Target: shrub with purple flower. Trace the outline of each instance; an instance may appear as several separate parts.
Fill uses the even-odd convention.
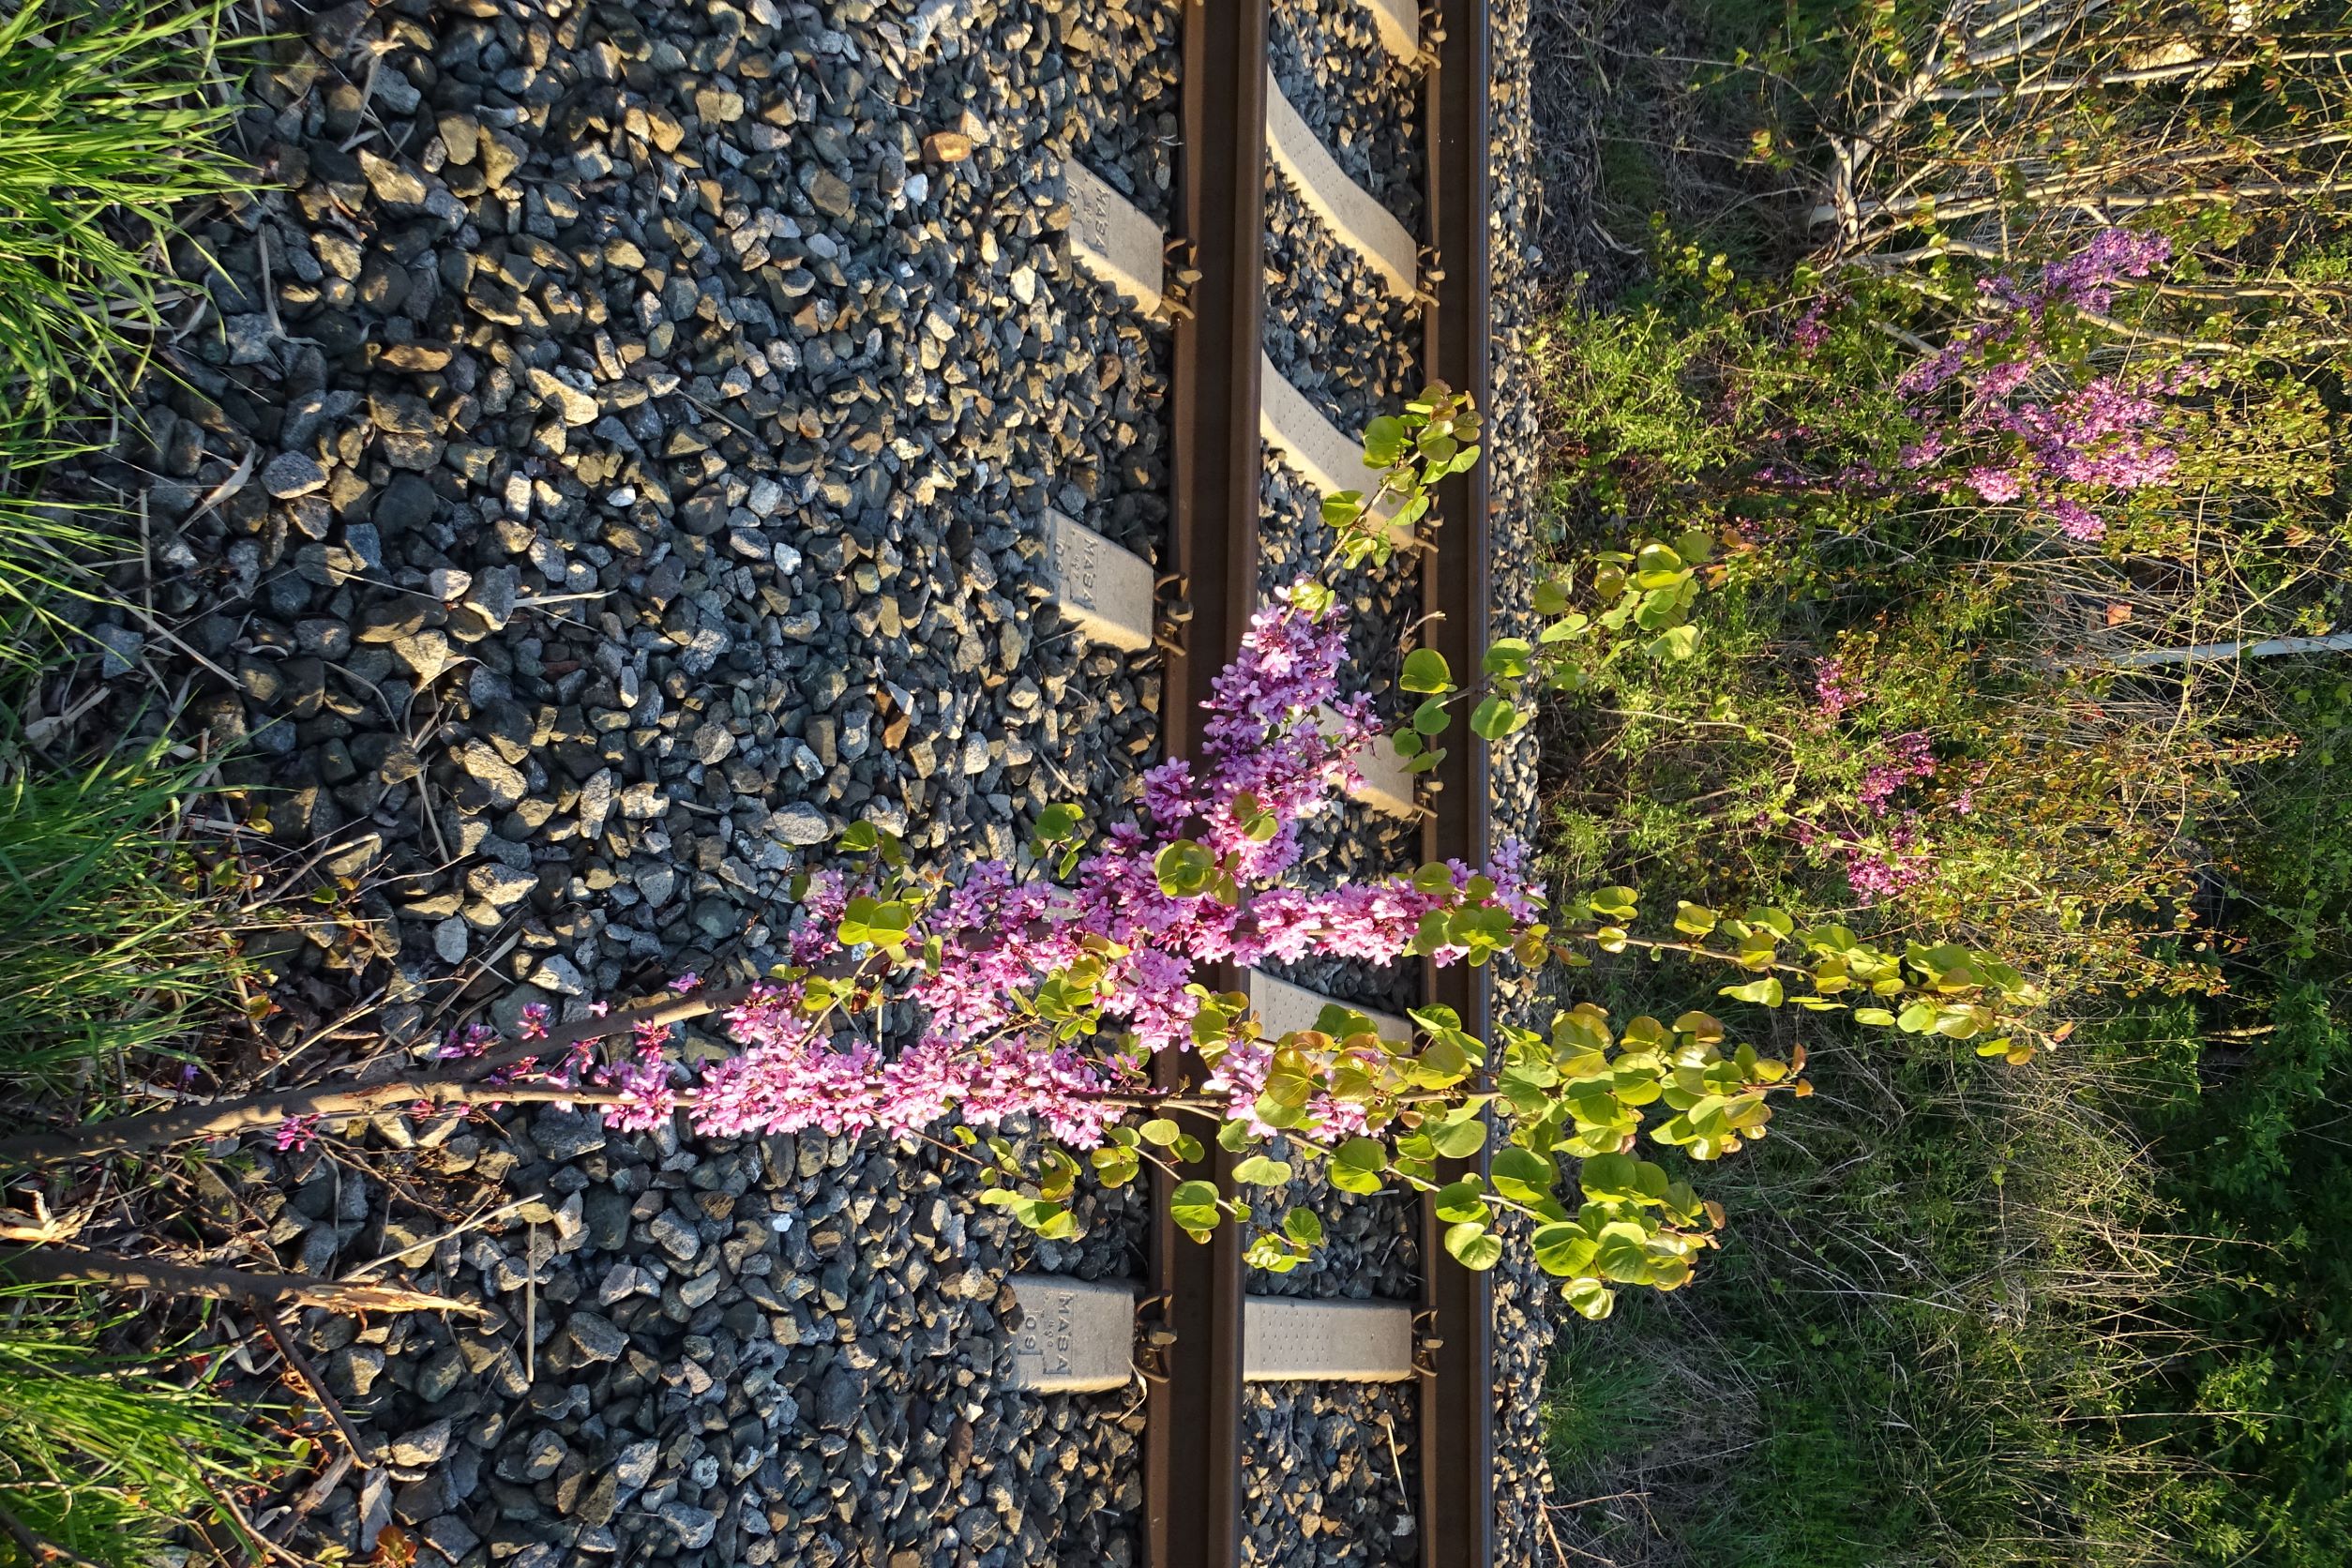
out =
[[[1600,1317],[1620,1285],[1680,1286],[1720,1221],[1686,1184],[1634,1153],[1636,1133],[1706,1161],[1764,1136],[1773,1093],[1803,1091],[1801,1064],[1763,1058],[1702,1010],[1616,1025],[1590,1003],[1557,1016],[1548,1033],[1504,1025],[1489,1044],[1443,1008],[1417,1008],[1402,1039],[1336,1003],[1306,1029],[1270,1034],[1243,993],[1218,991],[1203,977],[1313,957],[1469,964],[1584,962],[1578,948],[1668,950],[1752,974],[1720,991],[1743,1003],[1779,1006],[1786,975],[1812,985],[1823,1008],[1856,983],[1885,996],[1917,993],[1942,1033],[2014,1053],[2014,1018],[2039,998],[2016,972],[1954,948],[1883,953],[1840,926],[1802,929],[1778,910],[1742,919],[1681,913],[1667,937],[1636,936],[1635,895],[1615,887],[1549,907],[1523,845],[1504,842],[1485,867],[1439,861],[1395,876],[1319,889],[1295,885],[1303,824],[1335,808],[1379,733],[1367,699],[1341,691],[1347,614],[1315,579],[1302,579],[1253,617],[1236,657],[1213,680],[1198,758],[1152,768],[1132,818],[1092,824],[1075,805],[1047,807],[1022,852],[942,872],[913,867],[897,838],[867,822],[841,836],[842,862],[800,879],[780,962],[761,981],[722,992],[683,974],[663,1001],[620,1018],[523,1016],[520,1046],[494,1056],[485,1025],[451,1032],[438,1054],[494,1095],[596,1104],[615,1131],[650,1132],[679,1123],[705,1137],[876,1132],[972,1150],[988,1201],[1045,1236],[1069,1235],[1080,1156],[1106,1184],[1161,1169],[1176,1223],[1197,1238],[1251,1206],[1196,1174],[1206,1149],[1186,1122],[1238,1150],[1280,1135],[1295,1158],[1323,1159],[1334,1186],[1364,1193],[1393,1185],[1439,1195],[1447,1250],[1473,1268],[1500,1259],[1500,1214],[1528,1221],[1536,1265],[1562,1279],[1570,1305]],[[1538,593],[1548,634],[1491,643],[1478,685],[1464,688],[1431,649],[1409,654],[1400,684],[1424,701],[1397,752],[1424,772],[1457,702],[1480,740],[1496,741],[1522,725],[1521,694],[1584,679],[1569,645],[1624,630],[1657,658],[1688,657],[1702,539],[1602,557],[1591,613],[1572,610],[1566,582]],[[1434,387],[1366,438],[1380,490],[1339,506],[1342,562],[1387,549],[1377,500],[1398,496],[1397,517],[1426,510],[1426,487],[1477,459],[1468,401]],[[733,1049],[691,1070],[672,1060],[673,1033],[686,1018],[716,1015]],[[1874,806],[1933,769],[1922,737],[1906,737],[1891,757]],[[1494,1181],[1440,1183],[1440,1161],[1476,1153],[1500,1129]],[[1030,1165],[997,1130],[1042,1130],[1054,1142]],[[1831,718],[1859,698],[1825,665],[1819,701]],[[1561,1199],[1561,1158],[1581,1161],[1574,1209]],[[626,1035],[628,1054],[598,1064],[594,1041]],[[1289,1164],[1259,1158],[1242,1168],[1286,1180]],[[460,1086],[424,1084],[446,1104]]]
[[[1798,819],[1792,831],[1802,847],[1822,851],[1844,868],[1851,891],[1864,906],[1885,903],[1922,884],[1933,873],[1936,862],[1925,837],[1926,809],[1897,804],[1904,791],[1935,778],[1939,771],[1929,736],[1916,731],[1900,734],[1886,742],[1879,756],[1865,767],[1853,800],[1858,813],[1833,807],[1820,820]],[[1972,806],[1964,791],[1950,808],[1964,815]]]
[[[2055,312],[2105,313],[2120,285],[2150,277],[2171,258],[2171,244],[2163,236],[2113,228],[2099,234],[2073,255],[2047,265],[2031,283],[2005,275],[1981,280],[1978,291],[1992,311],[1905,371],[1895,384],[1926,433],[1903,448],[1896,460],[1923,489],[1948,495],[1966,490],[1986,504],[2025,505],[2052,520],[2066,536],[2088,542],[2104,537],[2108,521],[2099,506],[2109,498],[2165,483],[2178,469],[2179,430],[2172,400],[2207,383],[2207,374],[2188,366],[2141,376],[2102,375],[2051,395],[2031,396],[2028,385],[2059,373],[2049,338]]]
[[[1825,723],[1833,723],[1846,712],[1865,700],[1865,693],[1853,683],[1843,659],[1831,656],[1821,661],[1816,672],[1815,695],[1818,718]]]

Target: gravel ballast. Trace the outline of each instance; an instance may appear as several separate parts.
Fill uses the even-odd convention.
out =
[[[1165,204],[1174,6],[1138,6],[1106,17],[982,2],[931,23],[912,6],[508,7],[398,3],[272,17],[287,32],[240,128],[282,190],[207,223],[174,257],[209,297],[120,454],[83,480],[143,493],[162,564],[156,608],[235,682],[199,699],[197,718],[261,806],[284,876],[309,866],[345,881],[331,918],[254,944],[294,1006],[273,1029],[378,994],[389,1032],[424,1056],[448,1016],[482,1000],[507,1027],[530,1001],[567,1017],[695,969],[718,985],[779,958],[787,882],[851,820],[880,819],[933,865],[1011,850],[1028,816],[1055,799],[1115,812],[1157,748],[1158,674],[1150,662],[1082,646],[1044,598],[1040,516],[1049,505],[1153,558],[1165,543],[1167,336],[1069,264],[1059,170],[1073,156]],[[1130,1278],[1142,1273],[1138,1194],[1088,1195],[1082,1241],[1041,1244],[978,1206],[968,1170],[922,1146],[821,1138],[678,1146],[544,1110],[452,1130],[388,1119],[357,1139],[368,1166],[256,1149],[238,1190],[287,1263],[331,1275],[396,1247],[412,1280],[483,1304],[482,1320],[307,1319],[305,1348],[391,1463],[330,1488],[308,1515],[307,1545],[369,1555],[393,1525],[460,1568],[632,1561],[923,1564],[1134,1561],[1140,1510],[1140,1417],[1124,1395],[1034,1400],[1007,1392],[1016,1268]],[[435,1244],[464,1214],[518,1198],[517,1215]]]
[[[1490,635],[1535,636],[1540,625],[1530,603],[1543,548],[1536,532],[1543,501],[1538,460],[1543,448],[1532,348],[1545,294],[1539,273],[1541,256],[1532,244],[1541,195],[1530,90],[1529,0],[1499,0],[1491,8],[1492,203],[1489,219],[1494,384],[1486,446],[1493,510],[1491,579],[1497,595]],[[1494,1460],[1498,1562],[1537,1562],[1550,1550],[1544,1509],[1552,1493],[1543,1419],[1545,1380],[1555,1331],[1574,1334],[1580,1324],[1560,1300],[1558,1283],[1535,1269],[1525,1224],[1508,1222],[1504,1258],[1494,1273],[1495,1416]],[[1490,785],[1496,833],[1534,842],[1541,825],[1535,735],[1530,728],[1496,746]],[[1545,1029],[1560,996],[1539,988],[1513,963],[1497,965],[1497,1017]]]
[[[1250,1385],[1244,1395],[1243,1561],[1256,1568],[1407,1568],[1423,1560],[1414,1500],[1417,1482],[1415,1384],[1270,1383]]]
[[[1360,0],[1273,0],[1269,20],[1269,57],[1276,83],[1342,171],[1381,203],[1411,234],[1419,234],[1425,176],[1420,124],[1422,75],[1414,65],[1395,59],[1382,42],[1369,8]]]
[[[1417,370],[1423,332],[1418,309],[1386,292],[1380,277],[1358,252],[1336,237],[1279,173],[1270,169],[1266,177],[1267,220],[1264,261],[1266,351],[1275,369],[1344,435],[1354,441],[1373,416],[1393,413],[1423,384]]]
[[[347,942],[294,940],[275,956],[297,972],[388,963],[387,1020],[397,1034],[443,1003],[446,976],[490,963],[506,1016],[535,999],[566,1013],[673,968],[760,970],[775,959],[779,889],[842,824],[870,815],[931,857],[1010,851],[1020,821],[1054,798],[1119,803],[1156,745],[1157,675],[1145,662],[1082,646],[1043,599],[1041,513],[1051,505],[1150,555],[1165,533],[1166,337],[1068,264],[1053,99],[1022,68],[1063,23],[1018,6],[995,15],[1013,47],[969,12],[955,59],[907,50],[901,24],[860,3],[822,18],[762,2],[647,12],[585,11],[534,31],[505,18],[323,15],[247,117],[291,193],[209,227],[214,311],[189,339],[188,381],[148,410],[135,446],[157,526],[197,561],[175,613],[217,602],[189,641],[239,681],[201,711],[218,741],[243,744],[233,781],[276,790],[267,820],[288,849],[326,843],[360,884]],[[251,453],[252,480],[196,508]],[[926,151],[950,127],[970,150]]]
[[[339,1255],[420,1244],[400,1259],[418,1284],[484,1304],[478,1322],[408,1316],[366,1328],[350,1319],[310,1314],[304,1337],[335,1393],[390,1443],[389,1486],[367,1481],[329,1492],[322,1512],[330,1534],[369,1551],[390,1521],[475,1564],[471,1537],[537,1561],[615,1553],[734,1562],[913,1562],[1135,1561],[1140,1503],[1140,1417],[1128,1395],[1034,1398],[1003,1392],[1015,1304],[1005,1276],[1028,1266],[1099,1278],[1132,1274],[1123,1194],[1082,1194],[1083,1242],[1038,1244],[994,1212],[975,1207],[961,1170],[942,1174],[917,1146],[785,1135],[742,1144],[611,1136],[590,1119],[549,1108],[406,1153],[377,1152],[370,1167],[411,1197],[387,1207],[381,1184],[311,1151],[258,1161],[249,1201],[275,1219],[290,1259],[334,1273]],[[408,1211],[419,1192],[462,1192],[484,1181],[525,1196],[521,1229],[443,1239]]]

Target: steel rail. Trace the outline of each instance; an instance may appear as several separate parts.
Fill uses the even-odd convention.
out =
[[[1482,414],[1491,418],[1489,86],[1491,34],[1486,0],[1440,0],[1438,62],[1425,78],[1425,221],[1440,277],[1425,312],[1424,366],[1428,376],[1471,396]],[[1425,1197],[1423,1304],[1440,1344],[1419,1383],[1420,1531],[1423,1568],[1492,1568],[1496,1535],[1492,1440],[1495,1399],[1491,1275],[1461,1266],[1440,1244],[1443,1229]],[[1436,614],[1427,640],[1464,682],[1475,679],[1486,647],[1491,588],[1491,499],[1485,461],[1440,482],[1434,503],[1440,548],[1425,557],[1424,609]],[[1491,849],[1490,778],[1486,745],[1466,734],[1455,742],[1432,776],[1439,789],[1423,836],[1425,858],[1484,865]],[[1458,1013],[1466,1031],[1488,1039],[1493,1007],[1487,969],[1427,966],[1425,995]],[[1448,1163],[1446,1180],[1486,1169],[1485,1152],[1469,1161]]]
[[[1197,275],[1175,324],[1171,386],[1172,572],[1192,611],[1167,655],[1161,705],[1164,756],[1192,757],[1209,683],[1238,649],[1256,600],[1261,481],[1259,433],[1268,0],[1211,0],[1187,7],[1182,35],[1178,226]],[[1239,1568],[1241,1555],[1244,1244],[1238,1225],[1220,1225],[1205,1246],[1180,1236],[1168,1213],[1175,1176],[1153,1174],[1153,1289],[1171,1341],[1146,1406],[1146,1560],[1151,1568]],[[1234,1157],[1211,1141],[1203,1160],[1180,1170],[1182,1178],[1209,1180],[1230,1198]],[[1167,1051],[1154,1066],[1162,1087],[1191,1087],[1201,1070],[1198,1057]],[[1238,974],[1202,977],[1221,990],[1238,988]]]

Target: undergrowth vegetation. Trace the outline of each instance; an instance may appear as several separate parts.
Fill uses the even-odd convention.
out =
[[[2345,657],[2344,455],[2352,234],[2339,214],[2347,31],[2341,8],[2296,5],[1683,4],[1601,18],[1598,223],[1643,264],[1597,251],[1543,345],[1553,511],[1562,556],[1701,531],[1713,546],[1691,657],[1625,666],[1547,731],[1549,867],[1565,886],[1607,879],[1902,933],[1952,932],[2049,983],[2073,1024],[2062,1048],[2011,1065],[1934,1037],[1866,1038],[1822,1016],[1796,1027],[1817,1087],[1718,1188],[1732,1216],[1720,1268],[1689,1290],[1567,1332],[1552,1394],[1563,1545],[1625,1565],[2332,1564],[2352,1558],[2352,1400],[2344,1396],[2344,1105],[2352,1072],[2344,1005],[2352,692]],[[1637,965],[1614,976],[1627,1011],[1656,983]]]
[[[45,469],[86,442],[106,440],[109,405],[158,365],[155,347],[188,297],[170,278],[164,249],[190,203],[233,196],[249,183],[215,136],[236,107],[218,56],[227,0],[26,0],[0,15],[0,1105],[10,1120],[119,1109],[141,1082],[196,1083],[240,1006],[239,878],[190,846],[186,816],[207,781],[206,759],[169,739],[178,692],[159,680],[128,725],[97,679],[112,654],[79,630],[95,601],[136,602],[143,562],[135,520],[115,508],[44,495]],[[72,1288],[0,1284],[0,1565],[150,1563],[183,1528],[220,1526],[239,1540],[232,1491],[286,1458],[262,1427],[208,1389],[219,1361],[178,1353],[157,1326],[180,1315],[138,1316]],[[35,1245],[81,1236],[104,1209],[113,1224],[143,1212],[136,1189],[53,1211],[39,1184],[11,1184],[0,1204],[0,1244]]]
[[[0,1289],[0,1560],[30,1564],[71,1560],[115,1565],[151,1562],[179,1526],[221,1524],[232,1540],[239,1527],[219,1490],[276,1457],[235,1411],[207,1389],[202,1371],[177,1366],[170,1346],[149,1343],[126,1314],[103,1312],[74,1294]]]

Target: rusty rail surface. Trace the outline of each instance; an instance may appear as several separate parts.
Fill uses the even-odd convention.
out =
[[[1424,364],[1428,376],[1471,395],[1480,410],[1491,415],[1488,114],[1490,26],[1485,0],[1446,0],[1438,15],[1443,37],[1425,88],[1427,244],[1437,253],[1435,300],[1425,311]],[[1462,1267],[1443,1249],[1432,1202],[1424,1198],[1423,1304],[1440,1343],[1421,1380],[1419,1410],[1422,1562],[1425,1568],[1491,1568],[1496,1530],[1492,1490],[1493,1321],[1490,1274]],[[1441,481],[1433,509],[1442,520],[1437,550],[1425,559],[1424,609],[1437,614],[1428,640],[1465,682],[1474,679],[1485,651],[1491,591],[1490,500],[1486,463]],[[1433,776],[1440,789],[1423,836],[1425,858],[1484,865],[1492,844],[1488,751],[1467,735],[1451,746]],[[1456,964],[1426,970],[1426,996],[1455,1010],[1466,1029],[1483,1040],[1491,1034],[1489,971]],[[1443,1173],[1451,1180],[1488,1165],[1485,1152]]]
[[[1199,271],[1175,326],[1171,393],[1172,571],[1191,611],[1167,657],[1160,709],[1166,756],[1194,756],[1201,705],[1218,671],[1237,651],[1256,599],[1261,459],[1259,435],[1268,0],[1216,0],[1188,8],[1184,24],[1178,221],[1188,265]],[[1238,1568],[1241,1538],[1244,1245],[1238,1226],[1219,1226],[1206,1246],[1181,1238],[1168,1211],[1175,1179],[1155,1171],[1152,1289],[1168,1333],[1163,1379],[1151,1384],[1146,1424],[1146,1552],[1153,1568]],[[1209,1141],[1204,1160],[1181,1171],[1232,1194],[1234,1157]],[[1200,1071],[1199,1058],[1168,1051],[1156,1063],[1162,1087],[1182,1087]],[[1203,976],[1222,990],[1239,984],[1236,974]]]

